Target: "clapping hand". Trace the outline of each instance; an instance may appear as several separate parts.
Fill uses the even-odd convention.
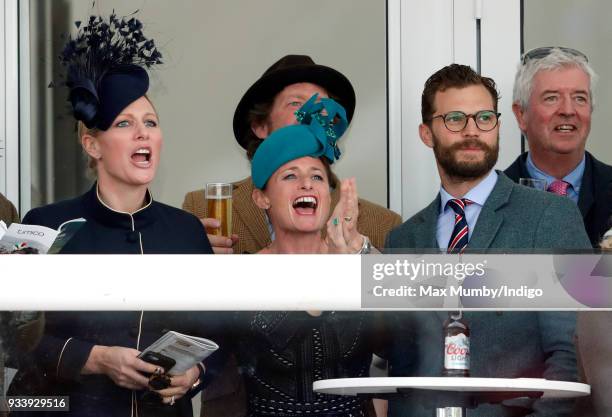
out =
[[[358,253],[362,246],[364,241],[364,236],[359,233],[357,229],[357,221],[359,213],[358,208],[358,197],[355,178],[341,180],[340,189],[340,199],[327,223],[327,236],[326,241],[329,253],[340,253],[344,254],[351,253]]]

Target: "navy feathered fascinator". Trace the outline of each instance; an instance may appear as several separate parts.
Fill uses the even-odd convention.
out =
[[[81,21],[74,22],[78,31],[75,37],[70,37],[60,57],[62,64],[67,67],[67,79],[66,84],[70,91],[69,98],[75,118],[81,121],[89,128],[108,129],[118,114],[132,102],[145,95],[149,86],[149,78],[146,70],[153,65],[162,63],[162,55],[157,49],[153,40],[145,37],[142,32],[143,24],[136,17],[120,18],[113,12],[107,21],[99,16],[90,16],[88,23],[83,25]]]
[[[331,164],[340,157],[340,151],[336,143],[348,128],[348,123],[345,109],[338,103],[332,99],[322,98],[317,102],[318,94],[314,94],[295,114],[297,120],[300,124],[287,126],[276,130],[263,141],[257,150],[253,158],[251,167],[253,183],[257,188],[262,189],[275,171],[287,162],[306,156],[318,158],[325,157]]]

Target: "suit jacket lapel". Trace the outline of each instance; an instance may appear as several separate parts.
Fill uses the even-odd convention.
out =
[[[528,173],[527,166],[527,161],[528,153],[526,152],[519,157],[520,175],[519,179],[520,178],[530,178],[529,171]],[[515,182],[518,183],[518,177]]]
[[[506,176],[516,183],[518,183],[520,178],[529,178],[530,176],[527,170],[527,157],[528,155],[526,151],[518,157],[504,172]]]
[[[437,221],[440,211],[440,196],[439,193],[434,201],[417,215],[414,226],[415,246],[418,248],[439,248],[439,247],[436,237],[437,225]]]
[[[252,200],[252,192],[254,188],[251,177],[236,186],[234,190],[233,201],[234,209],[233,214],[241,219],[247,229],[249,229],[253,237],[261,247],[267,246],[271,241],[269,229],[264,210],[257,207]]]
[[[507,204],[511,194],[514,183],[500,171],[497,171],[498,179],[496,184],[486,201],[481,211],[469,242],[468,246],[469,250],[477,251],[489,249],[503,222],[504,218],[503,213],[498,211],[502,207]]]

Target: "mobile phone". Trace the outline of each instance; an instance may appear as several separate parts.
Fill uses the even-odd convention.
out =
[[[139,358],[144,361],[155,365],[163,368],[166,373],[177,363],[174,359],[159,353],[151,351],[140,354]]]
[[[170,377],[166,374],[177,362],[173,359],[160,353],[150,351],[139,355],[139,358],[144,361],[158,366],[164,369],[165,374],[150,374],[149,379],[149,386],[155,390],[161,390],[167,388],[171,385]]]

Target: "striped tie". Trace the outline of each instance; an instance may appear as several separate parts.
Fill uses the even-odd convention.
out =
[[[466,206],[473,203],[473,202],[467,199],[452,199],[447,202],[447,206],[451,207],[455,213],[455,220],[454,227],[448,246],[447,253],[461,253],[464,251],[468,244],[469,231],[467,222],[465,218],[465,214],[464,210]]]

